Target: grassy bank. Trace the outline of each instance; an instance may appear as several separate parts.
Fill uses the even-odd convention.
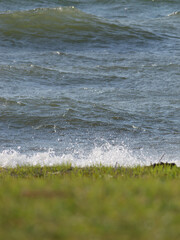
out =
[[[115,168],[99,166],[99,167],[76,168],[66,165],[52,167],[18,167],[14,169],[0,169],[0,239],[109,239],[175,239],[179,239],[180,233],[180,169],[175,166],[159,166],[128,168]]]

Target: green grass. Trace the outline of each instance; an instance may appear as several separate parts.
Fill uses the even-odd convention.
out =
[[[148,240],[155,239],[179,239],[180,233],[180,169],[176,167],[166,166],[126,168],[99,167],[73,168],[69,165],[63,165],[54,167],[18,167],[14,169],[8,168],[0,168],[0,239],[71,239],[128,239]]]

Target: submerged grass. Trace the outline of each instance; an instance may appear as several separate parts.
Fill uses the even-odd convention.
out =
[[[179,239],[180,233],[180,190],[179,186],[180,176],[180,169],[175,166],[158,166],[127,168],[97,166],[80,168],[69,165],[63,165],[51,167],[42,167],[38,166],[34,167],[0,168],[0,239],[105,239],[175,239]]]

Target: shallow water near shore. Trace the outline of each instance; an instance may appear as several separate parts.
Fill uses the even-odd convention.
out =
[[[69,1],[57,0],[27,1],[23,0],[16,3],[9,0],[0,3],[0,166],[35,165],[55,165],[70,161],[73,165],[82,166],[100,164],[113,166],[117,163],[122,166],[149,165],[154,162],[163,161],[180,163],[180,16],[180,4],[179,0],[151,1],[140,0],[130,1],[105,1],[91,0]]]

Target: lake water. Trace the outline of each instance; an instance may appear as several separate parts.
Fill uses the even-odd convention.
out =
[[[70,161],[74,165],[81,166],[99,164],[115,166],[116,162],[121,166],[148,165],[159,160],[180,163],[180,0],[79,0],[50,0],[23,0],[17,1],[7,0],[0,2],[0,166],[35,165],[55,165]]]

